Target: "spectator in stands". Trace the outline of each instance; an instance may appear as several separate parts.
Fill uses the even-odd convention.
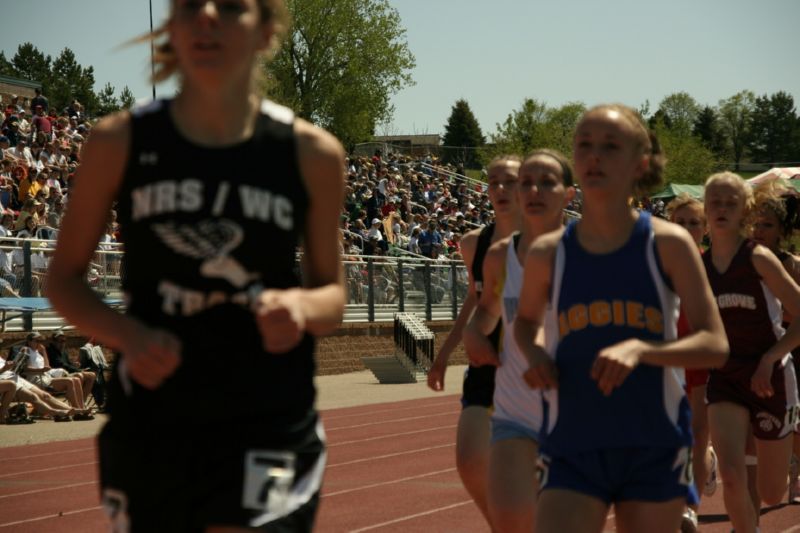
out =
[[[25,345],[22,349],[28,358],[28,365],[24,371],[24,377],[32,383],[45,390],[49,389],[59,392],[64,392],[69,403],[81,412],[75,415],[75,420],[89,420],[94,417],[85,410],[85,401],[90,393],[90,389],[83,391],[83,377],[71,377],[64,368],[51,368],[46,350],[43,344],[43,336],[37,332],[32,332],[27,336]]]
[[[371,196],[364,201],[363,204],[367,212],[367,217],[371,220],[380,216],[381,216],[381,209],[385,203],[385,196],[382,195],[378,187],[373,187]]]
[[[96,343],[95,339],[89,339],[86,344],[80,348],[77,366],[80,368],[87,369],[95,374],[96,378],[95,384],[92,390],[92,394],[101,412],[105,411],[106,390],[107,382],[106,375],[109,365],[105,357],[103,349],[101,345]]]
[[[48,138],[52,135],[52,125],[49,118],[47,116],[47,112],[43,107],[39,106],[34,109],[34,115],[31,124],[31,134],[35,136],[41,133],[45,134]]]
[[[79,358],[77,365],[70,360],[66,347],[66,337],[62,330],[57,330],[53,335],[49,343],[46,348],[49,362],[53,368],[62,368],[68,372],[70,377],[78,377],[81,381],[82,388],[84,392],[85,397],[88,398],[88,391],[90,391],[98,407],[102,406],[105,393],[105,380],[99,377],[97,372],[91,369],[92,366],[91,361],[84,361]]]
[[[31,131],[31,123],[27,119],[27,113],[23,108],[17,113],[18,119],[18,130],[20,134],[20,138],[30,135]]]
[[[47,98],[43,95],[40,88],[34,88],[35,94],[34,98],[32,98],[30,103],[31,107],[31,113],[35,113],[37,108],[42,108],[45,112],[49,112],[49,102]]]
[[[12,401],[16,394],[17,387],[15,383],[10,380],[0,379],[0,424],[10,423],[8,416],[9,408]],[[0,373],[2,373],[3,368],[0,368]]]
[[[367,238],[371,240],[384,241],[381,229],[382,223],[381,219],[377,218],[373,218],[371,222],[371,226],[367,234]]]
[[[37,223],[38,217],[35,219],[35,215],[26,215],[24,221],[24,227],[18,231],[16,236],[19,238],[35,238],[38,225]]]
[[[409,252],[416,254],[421,255],[421,250],[418,242],[419,236],[421,232],[421,227],[417,225],[412,231],[410,239],[407,248]]]
[[[32,167],[35,163],[33,155],[27,143],[27,138],[21,135],[17,140],[13,147],[8,150],[8,154],[19,160],[24,160],[27,167]]]
[[[419,234],[418,241],[418,245],[422,255],[430,258],[434,258],[434,250],[438,251],[442,245],[442,239],[440,234],[437,230],[437,224],[436,220],[429,220],[427,228]]]
[[[39,414],[52,417],[55,422],[72,421],[71,415],[88,415],[86,411],[77,410],[62,402],[18,375],[14,369],[16,361],[11,358],[7,361],[0,356],[0,381],[5,389],[10,388],[8,384],[12,384],[15,390],[13,396],[7,401],[16,401],[31,403]]]
[[[10,147],[15,147],[22,136],[19,131],[19,120],[17,115],[9,115],[4,122],[2,129],[2,134],[8,138]]]
[[[5,210],[0,217],[0,237],[11,236],[13,231],[14,223],[14,218],[13,211]]]
[[[17,191],[17,201],[23,208],[26,201],[33,198],[33,193],[30,192],[32,186],[35,182],[39,171],[34,167],[29,166],[19,177]],[[32,212],[33,204],[30,204],[30,212]]]

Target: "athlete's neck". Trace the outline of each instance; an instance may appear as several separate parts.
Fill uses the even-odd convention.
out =
[[[523,226],[521,231],[520,240],[517,250],[518,257],[522,263],[529,247],[532,242],[542,235],[557,230],[561,225],[562,216],[560,213],[558,217],[550,220],[545,220],[539,217],[525,217],[523,220]]]
[[[186,85],[174,99],[170,109],[172,120],[182,135],[196,143],[209,146],[224,146],[239,143],[252,136],[260,105],[260,99],[253,93],[238,85],[229,85],[217,91],[205,90],[195,85]]]
[[[609,253],[621,247],[628,241],[639,213],[628,206],[615,206],[603,205],[589,206],[585,204],[577,230],[578,239],[582,247],[591,253]]]
[[[738,232],[734,233],[728,232],[722,232],[711,235],[712,248],[712,258],[724,260],[732,258],[736,253],[744,240],[744,237]]]
[[[516,213],[510,214],[496,215],[495,224],[495,230],[493,236],[493,243],[508,236],[515,231],[520,230],[522,226],[522,220],[520,214]]]

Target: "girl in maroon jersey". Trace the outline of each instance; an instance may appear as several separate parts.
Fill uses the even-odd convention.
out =
[[[744,237],[754,206],[753,193],[739,175],[726,172],[713,175],[706,181],[705,208],[712,245],[704,255],[706,271],[724,323],[731,351],[730,358],[723,368],[711,370],[707,390],[709,425],[719,462],[720,475],[723,481],[725,506],[735,530],[740,533],[753,533],[757,527],[757,516],[748,496],[745,460],[745,444],[752,425],[759,467],[757,484],[762,500],[771,506],[780,502],[787,488],[787,473],[791,456],[792,432],[796,424],[798,409],[797,384],[790,361],[790,351],[800,343],[800,321],[793,321],[784,335],[781,327],[780,302],[794,317],[800,313],[800,289],[770,250]]]
[[[796,282],[800,284],[800,258],[785,250],[785,245],[792,234],[793,228],[798,218],[798,200],[778,180],[763,183],[753,191],[756,202],[756,217],[752,231],[752,237],[754,241],[767,247],[777,256],[783,266]],[[800,479],[798,475],[798,458],[800,458],[800,425],[794,435],[792,466],[790,470],[789,503],[800,503]],[[796,348],[793,353],[796,376],[800,375],[800,352]],[[791,316],[784,311],[784,326],[791,321]]]

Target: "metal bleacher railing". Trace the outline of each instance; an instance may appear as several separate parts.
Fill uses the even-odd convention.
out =
[[[3,237],[0,241],[0,295],[8,302],[15,298],[42,297],[46,294],[47,269],[57,241],[50,239]],[[118,243],[102,243],[95,252],[87,272],[87,283],[105,299],[122,299],[120,276],[123,251]],[[32,312],[13,311],[0,309],[0,331],[20,331],[57,329],[65,325],[64,319],[51,309]]]
[[[391,322],[396,312],[414,312],[428,320],[454,320],[467,293],[467,274],[463,262],[432,260],[398,250],[395,257],[379,256],[347,255],[343,261],[346,279],[346,293],[347,301],[344,322]],[[46,292],[46,271],[56,242],[52,240],[6,238],[0,245],[0,295],[7,298],[44,296]],[[96,251],[87,274],[87,282],[104,299],[122,299],[121,276],[124,268],[123,251],[118,244],[102,244]],[[25,312],[0,311],[1,331],[49,330],[63,327],[66,323],[55,311],[48,309],[31,313]]]

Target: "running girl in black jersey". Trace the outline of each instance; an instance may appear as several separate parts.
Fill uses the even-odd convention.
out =
[[[499,156],[491,161],[488,167],[488,194],[495,213],[496,223],[468,232],[461,241],[461,247],[470,280],[468,292],[453,328],[440,349],[428,374],[428,386],[433,390],[441,392],[444,388],[444,378],[450,354],[461,340],[464,327],[472,314],[483,288],[483,260],[491,244],[505,238],[521,226],[520,211],[516,191],[521,160],[518,156]],[[466,489],[488,521],[487,486],[487,477],[490,443],[490,417],[494,390],[496,362],[471,362],[464,377],[461,414],[459,418],[456,446],[456,461],[459,474]],[[493,342],[498,342],[500,326],[492,334]]]
[[[332,331],[343,317],[344,295],[336,225],[343,195],[344,154],[333,136],[293,116],[292,111],[258,98],[254,74],[264,53],[273,52],[289,21],[283,0],[173,0],[167,25],[155,34],[168,40],[159,46],[157,80],[178,73],[182,85],[177,97],[103,119],[93,130],[74,181],[57,251],[50,267],[50,295],[56,308],[82,331],[119,350],[108,402],[111,419],[100,435],[100,464],[104,503],[116,527],[142,531],[207,531],[258,528],[268,531],[307,531],[312,529],[325,457],[323,439],[315,408],[313,337]],[[105,306],[84,281],[87,269],[115,198],[126,252],[122,285],[127,295],[127,314],[121,315]],[[295,272],[295,253],[303,242],[303,286]]]

